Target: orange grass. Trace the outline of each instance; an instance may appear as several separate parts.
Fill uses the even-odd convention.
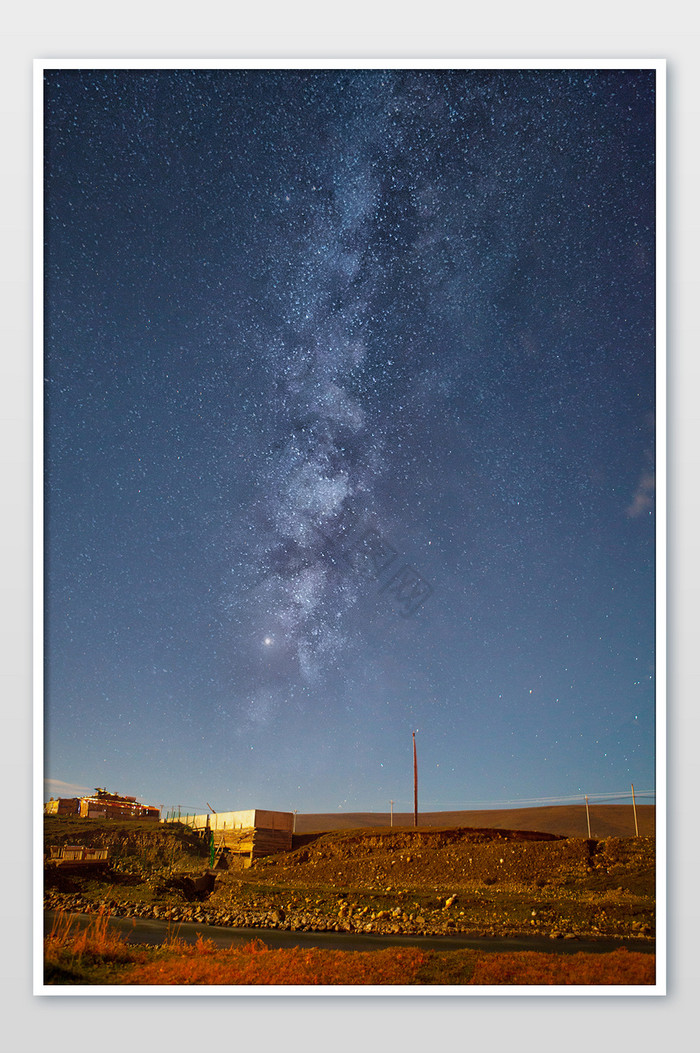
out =
[[[417,974],[424,961],[424,953],[414,949],[388,949],[370,952],[351,952],[339,950],[301,949],[269,949],[260,941],[253,941],[245,946],[219,949],[200,938],[194,947],[180,951],[177,957],[138,965],[130,969],[125,982],[129,984],[202,985],[395,985],[415,983]]]
[[[134,948],[126,944],[120,933],[110,932],[108,928],[110,913],[102,909],[85,927],[80,927],[74,919],[62,912],[58,912],[53,922],[51,931],[45,938],[45,957],[47,961],[54,957],[67,957],[80,958],[87,956],[104,960],[129,962],[134,960]]]
[[[270,949],[259,939],[240,947],[221,948],[199,936],[194,946],[172,937],[159,948],[133,946],[122,935],[108,930],[109,913],[101,911],[84,929],[63,913],[57,914],[50,933],[45,937],[45,974],[47,983],[76,984],[183,985],[409,985],[434,984],[483,985],[652,985],[655,981],[655,956],[623,949],[601,954],[579,953],[568,955],[539,952],[422,951],[414,948],[390,948],[364,952],[310,948]]]
[[[44,938],[44,975],[46,983],[68,983],[85,984],[105,982],[115,969],[123,968],[146,959],[148,949],[129,946],[120,934],[108,931],[109,912],[101,910],[86,926],[81,928],[75,920],[61,911],[54,918],[51,931]]]
[[[457,974],[448,967],[449,953],[390,948],[369,952],[311,949],[270,949],[261,941],[254,941],[242,947],[220,949],[200,937],[195,946],[182,945],[177,957],[133,966],[124,982],[131,984],[204,985],[421,985],[429,974],[431,983],[456,983],[476,985],[650,985],[655,981],[655,959],[653,955],[619,950],[605,954],[579,953],[572,955],[536,952],[489,953],[480,957],[476,952],[463,962]]]
[[[608,953],[578,953],[571,955],[548,954],[539,952],[490,953],[477,961],[470,983],[478,985],[649,985],[655,982],[655,955],[619,949]]]

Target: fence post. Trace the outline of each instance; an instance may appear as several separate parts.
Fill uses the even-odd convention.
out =
[[[632,783],[632,799],[634,819],[635,829],[635,836],[639,836],[637,817],[636,809],[636,805],[634,791],[634,787]]]

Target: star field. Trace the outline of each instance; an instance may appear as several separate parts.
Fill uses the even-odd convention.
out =
[[[46,776],[78,786],[101,786],[191,810],[263,807],[304,811],[409,809],[412,789],[411,731],[417,729],[421,804],[425,809],[654,788],[655,131],[653,70],[84,70],[45,72]]]

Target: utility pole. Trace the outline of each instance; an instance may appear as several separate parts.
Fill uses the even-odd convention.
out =
[[[588,839],[591,839],[590,818],[589,814],[588,797],[589,796],[585,795],[586,815],[587,819]]]
[[[393,827],[393,806],[394,802],[392,799],[390,802],[390,825],[392,829]]]
[[[639,836],[635,797],[633,783],[632,785],[632,799],[634,819],[635,829],[635,836]]]
[[[418,798],[417,765],[416,747],[415,738],[416,733],[415,730],[412,734],[413,740],[413,758],[414,780],[414,827],[418,827]]]

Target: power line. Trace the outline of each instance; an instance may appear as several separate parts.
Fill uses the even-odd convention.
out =
[[[590,802],[597,801],[632,800],[632,792],[628,790],[618,792],[590,793],[586,794],[582,792],[576,794],[561,796],[522,798],[516,798],[486,801],[482,800],[465,800],[453,802],[428,802],[423,804],[423,810],[437,810],[441,809],[458,810],[525,805],[580,803],[587,795]],[[655,798],[657,792],[653,790],[635,790],[633,795],[637,798]],[[408,804],[408,800],[404,799],[394,802],[398,804]]]

